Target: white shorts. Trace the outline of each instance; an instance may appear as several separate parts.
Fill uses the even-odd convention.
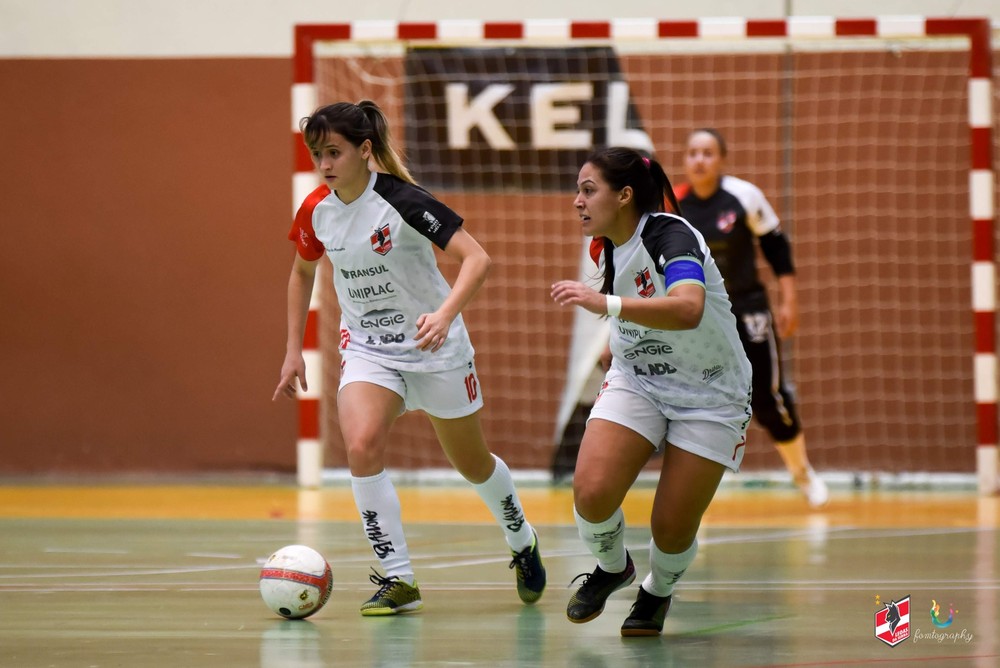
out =
[[[365,358],[351,356],[342,362],[338,392],[352,382],[367,382],[387,388],[403,398],[406,410],[421,410],[432,416],[443,419],[453,419],[472,415],[483,407],[483,398],[474,364],[471,360],[466,366],[439,372],[406,372],[386,367]]]
[[[604,384],[588,419],[599,418],[627,427],[648,440],[659,453],[665,442],[696,455],[719,463],[734,471],[738,471],[744,455],[747,428],[751,417],[749,391],[746,403],[707,408],[678,407],[661,402],[631,383],[628,376],[613,369],[606,375]]]

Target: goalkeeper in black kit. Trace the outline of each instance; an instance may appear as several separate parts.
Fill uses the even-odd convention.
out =
[[[717,130],[706,128],[693,131],[689,137],[684,160],[687,182],[675,190],[686,219],[703,235],[723,276],[744,348],[753,368],[753,416],[771,435],[786,467],[812,508],[825,506],[829,497],[827,486],[815,472],[807,456],[804,437],[793,394],[782,372],[780,341],[794,335],[799,319],[791,247],[774,211],[759,188],[747,181],[722,173],[727,151],[725,139]],[[759,244],[777,279],[780,299],[772,310],[766,289],[757,272],[755,243]]]

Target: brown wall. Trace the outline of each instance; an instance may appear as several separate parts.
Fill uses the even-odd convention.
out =
[[[291,74],[288,59],[217,59],[209,60],[0,60],[0,147],[0,371],[0,473],[134,471],[293,470],[296,427],[294,405],[270,402],[284,350],[284,289],[292,252],[284,237],[291,215],[288,95]]]

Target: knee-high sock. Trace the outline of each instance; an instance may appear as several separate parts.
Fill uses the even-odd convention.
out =
[[[352,477],[351,481],[353,494],[362,522],[364,532],[387,577],[396,577],[412,585],[414,576],[402,525],[400,501],[387,472],[383,470],[377,475],[366,477]]]
[[[691,546],[681,553],[677,554],[665,553],[658,549],[653,540],[650,541],[650,572],[642,583],[642,587],[649,593],[660,597],[671,596],[675,585],[693,561],[698,550],[698,542],[696,538]]]
[[[584,543],[596,559],[602,570],[611,573],[620,573],[624,571],[627,565],[627,557],[624,542],[624,514],[620,507],[614,512],[610,518],[598,523],[592,523],[580,516],[574,505],[574,515],[580,536]]]
[[[484,482],[472,486],[482,499],[504,532],[507,544],[513,551],[519,552],[533,543],[533,531],[526,519],[508,467],[499,457],[493,455],[495,462],[494,473]]]

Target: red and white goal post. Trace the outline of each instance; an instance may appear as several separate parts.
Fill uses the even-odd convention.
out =
[[[724,133],[730,146],[729,170],[763,188],[793,238],[802,326],[787,350],[813,463],[819,470],[920,481],[974,475],[982,494],[998,491],[997,343],[995,245],[994,98],[990,20],[986,19],[792,17],[772,20],[718,19],[687,20],[359,22],[296,26],[292,96],[293,208],[317,185],[297,122],[321,104],[370,98],[381,104],[419,182],[458,211],[495,260],[492,277],[466,313],[486,402],[482,420],[490,446],[518,471],[547,469],[558,434],[594,361],[583,338],[600,338],[601,326],[552,305],[547,288],[556,279],[594,273],[581,263],[581,240],[571,206],[578,168],[592,146],[621,143],[653,151],[675,181],[682,180],[681,154],[690,130],[711,125]],[[323,466],[344,467],[336,410],[319,410],[336,402],[339,312],[327,288],[309,315],[309,393],[300,397],[299,482],[317,486]],[[426,421],[407,414],[394,431],[390,462],[405,470],[448,466]],[[781,465],[763,432],[752,426],[744,472],[779,470]]]

